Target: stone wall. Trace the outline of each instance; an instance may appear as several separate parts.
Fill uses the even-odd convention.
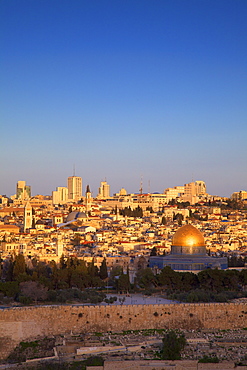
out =
[[[70,333],[76,334],[81,333],[147,329],[159,328],[176,329],[234,329],[247,327],[247,303],[220,303],[218,304],[195,304],[143,305],[84,306],[80,305],[45,306],[14,308],[4,309],[0,311],[0,343],[9,342],[8,348],[11,348],[21,341],[25,341],[40,337]],[[5,357],[7,351],[0,348],[0,358]]]
[[[185,360],[173,361],[169,361],[145,360],[140,361],[118,361],[116,367],[116,361],[105,361],[104,365],[100,370],[115,370],[117,366],[117,368],[123,370],[135,369],[136,370],[197,370],[240,370],[247,370],[246,366],[241,367],[237,366],[232,362],[228,363],[224,362],[225,363],[198,363],[198,361]]]

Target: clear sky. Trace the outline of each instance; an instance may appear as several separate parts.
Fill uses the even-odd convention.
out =
[[[1,126],[0,161],[0,194],[14,195],[17,180],[25,180],[32,188],[32,194],[50,194],[58,186],[66,186],[68,176],[72,176],[74,164],[78,176],[83,177],[83,192],[89,183],[95,196],[101,180],[106,179],[111,186],[111,194],[125,187],[128,192],[138,192],[143,177],[143,191],[160,192],[167,188],[197,180],[205,180],[209,194],[228,196],[235,191],[247,189],[247,0],[38,0],[0,0],[0,122]]]

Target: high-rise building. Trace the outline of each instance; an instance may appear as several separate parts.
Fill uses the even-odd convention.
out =
[[[71,200],[79,200],[82,196],[82,178],[77,176],[70,176],[72,177],[68,177],[68,199]]]
[[[204,181],[196,181],[184,185],[184,193],[181,198],[182,201],[188,201],[192,204],[194,204],[200,200],[201,199],[206,197],[206,185]]]
[[[196,190],[196,194],[197,196],[206,195],[206,183],[203,181],[195,181]]]
[[[16,193],[16,199],[25,200],[29,199],[31,196],[31,186],[27,186],[26,183],[26,181],[19,181],[17,182]]]
[[[97,197],[100,198],[109,198],[110,196],[110,186],[106,181],[102,181],[99,188],[98,195]]]
[[[66,187],[58,187],[55,189],[57,190],[52,192],[52,200],[53,204],[61,204],[65,203],[68,199],[68,188]]]

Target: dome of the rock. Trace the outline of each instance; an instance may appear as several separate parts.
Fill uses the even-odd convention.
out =
[[[206,250],[204,240],[204,238],[202,234],[198,229],[193,226],[189,224],[185,225],[178,229],[178,231],[174,234],[172,242],[172,249],[171,253],[174,254],[206,254]]]
[[[171,251],[169,255],[163,256],[151,256],[149,262],[149,267],[161,269],[168,266],[177,271],[183,271],[198,272],[205,269],[210,268],[215,268],[226,269],[228,265],[226,257],[212,257],[207,255],[206,248],[203,235],[197,228],[189,224],[180,227],[174,235],[172,240]]]
[[[202,234],[198,229],[193,226],[189,224],[185,225],[178,229],[178,231],[174,234],[172,242],[173,247],[174,246],[205,246],[204,239],[204,238]]]

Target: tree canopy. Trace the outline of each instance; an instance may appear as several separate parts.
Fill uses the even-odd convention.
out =
[[[163,344],[161,355],[162,359],[167,360],[180,360],[181,358],[181,352],[184,348],[186,344],[186,340],[184,334],[178,335],[175,331],[171,330],[166,334],[162,340]]]

